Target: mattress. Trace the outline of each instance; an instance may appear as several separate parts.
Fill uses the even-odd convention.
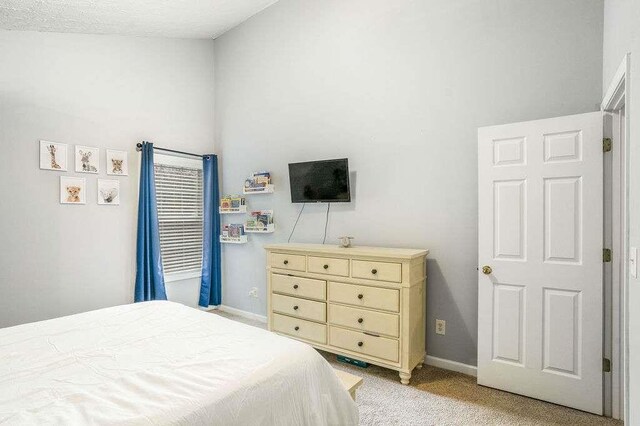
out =
[[[205,425],[354,425],[358,423],[357,407],[327,362],[311,346],[263,330],[171,302],[146,302],[115,307],[39,322],[0,329],[0,424],[58,424],[71,425],[112,424],[161,425],[166,424]]]

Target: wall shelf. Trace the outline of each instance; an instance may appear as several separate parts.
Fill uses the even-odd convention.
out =
[[[230,208],[224,209],[221,207],[219,207],[219,213],[222,214],[232,214],[247,213],[247,205],[243,205],[237,208]]]
[[[268,224],[265,228],[264,226],[256,227],[249,227],[245,225],[245,232],[248,233],[273,233],[275,230],[275,224],[271,223],[273,224]]]
[[[264,187],[253,188],[249,188],[243,187],[243,195],[265,194],[269,194],[274,192],[275,190],[275,185],[271,184],[269,184]]]
[[[226,237],[220,236],[220,243],[237,244],[244,244],[248,242],[247,235],[243,235],[239,237]]]

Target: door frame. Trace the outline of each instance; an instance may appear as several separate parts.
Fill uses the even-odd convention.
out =
[[[613,259],[611,279],[611,312],[611,329],[606,331],[611,340],[611,379],[610,383],[611,417],[623,420],[628,417],[628,302],[628,238],[629,234],[628,213],[628,171],[630,123],[628,114],[629,106],[630,54],[626,54],[616,72],[601,104],[601,110],[609,115],[611,120],[612,158],[611,230]]]

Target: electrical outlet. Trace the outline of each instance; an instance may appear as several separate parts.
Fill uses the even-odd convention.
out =
[[[257,287],[252,287],[250,291],[249,292],[249,296],[253,298],[258,298],[258,291]]]
[[[446,329],[446,322],[447,321],[443,320],[436,319],[436,334],[443,335],[445,335]]]

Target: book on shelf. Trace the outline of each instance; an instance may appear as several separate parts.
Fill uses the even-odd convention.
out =
[[[235,196],[230,199],[231,201],[231,208],[234,209],[239,209],[240,207],[245,205],[245,197]]]
[[[226,195],[221,198],[220,203],[220,208],[223,210],[239,210],[241,207],[246,205],[246,199],[238,195]]]
[[[253,229],[268,230],[268,225],[273,224],[273,210],[260,210],[251,212],[251,217],[246,224],[247,228]]]
[[[256,192],[263,191],[267,186],[271,184],[271,179],[270,172],[266,171],[258,171],[260,172],[255,172],[247,179],[245,181],[244,189],[248,192],[254,191]]]
[[[245,229],[244,224],[228,224],[223,227],[222,234],[221,234],[223,238],[227,238],[236,239],[241,237],[239,236],[245,235]]]

